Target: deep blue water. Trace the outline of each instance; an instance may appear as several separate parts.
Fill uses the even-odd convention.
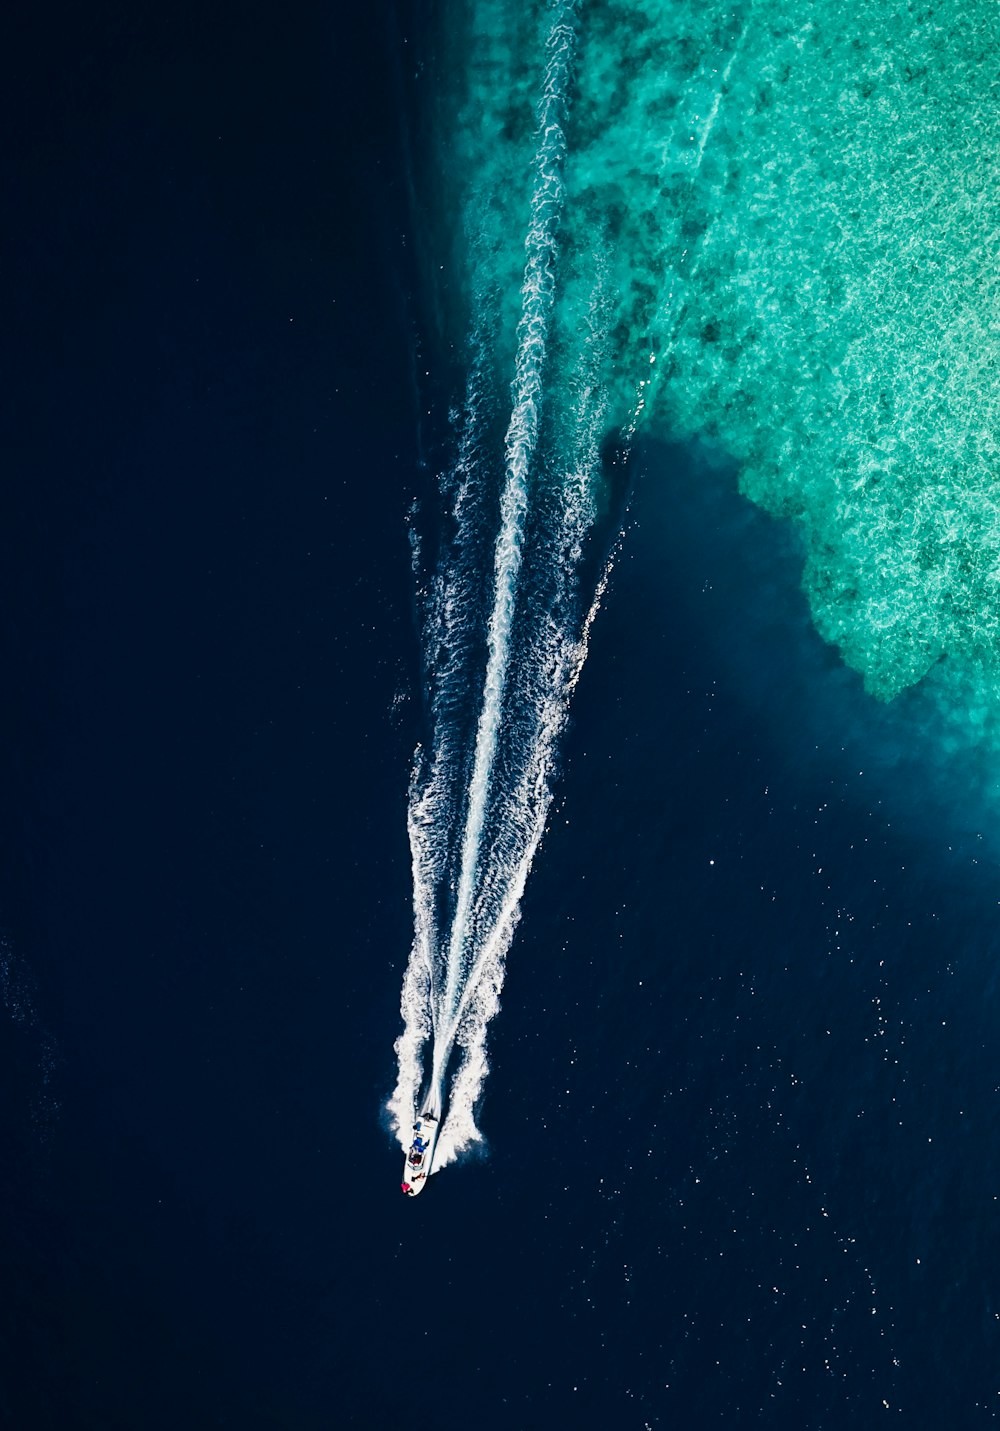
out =
[[[234,7],[36,9],[5,25],[1,177],[5,202],[0,611],[5,688],[0,756],[0,923],[6,942],[0,1021],[0,1424],[30,1431],[389,1427],[416,1401],[429,1430],[563,1427],[979,1425],[996,1415],[998,1358],[997,845],[981,759],[946,765],[918,702],[877,709],[808,626],[793,538],[738,498],[734,476],[693,453],[649,443],[636,453],[631,527],[576,694],[556,809],[530,881],[510,964],[482,1114],[490,1156],[444,1172],[415,1205],[398,1196],[399,1155],[380,1125],[411,927],[405,784],[420,724],[418,648],[404,518],[428,480],[419,459],[445,418],[412,376],[434,343],[408,233],[433,241],[433,214],[410,209],[421,145],[406,81],[428,12],[376,3],[349,18],[310,3],[287,15]]]

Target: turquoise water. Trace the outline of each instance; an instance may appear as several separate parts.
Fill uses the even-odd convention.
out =
[[[559,224],[548,390],[556,404],[598,352],[611,423],[624,431],[700,441],[737,459],[743,493],[771,513],[794,520],[805,544],[803,581],[817,629],[882,701],[922,681],[960,739],[999,739],[1000,679],[996,656],[1000,537],[996,491],[1000,309],[995,255],[1000,13],[991,3],[844,3],[819,7],[779,0],[731,6],[636,0],[571,6],[577,36],[566,118],[565,196]],[[467,306],[491,295],[497,365],[512,361],[523,277],[544,41],[553,7],[492,1],[471,6],[454,29],[453,98],[441,108],[440,152],[451,183],[457,271]]]

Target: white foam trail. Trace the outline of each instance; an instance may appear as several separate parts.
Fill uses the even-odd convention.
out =
[[[570,623],[551,619],[542,629],[530,668],[535,718],[520,779],[505,800],[505,833],[516,832],[510,843],[519,851],[513,864],[499,860],[490,866],[495,900],[489,925],[481,934],[477,952],[462,984],[455,1021],[462,1058],[450,1090],[448,1114],[436,1151],[436,1167],[441,1168],[481,1137],[474,1120],[474,1112],[488,1069],[486,1046],[488,1023],[498,1010],[506,957],[516,928],[527,877],[545,827],[552,799],[551,775],[570,700],[585,660],[591,627],[606,586],[607,569],[577,638]],[[580,463],[566,480],[565,518],[552,552],[560,577],[554,615],[563,616],[570,598],[583,536],[592,519],[589,491],[600,461],[599,448],[604,416],[603,404],[596,404],[580,434]]]
[[[387,1107],[395,1128],[409,1129],[422,1091],[424,1047],[434,1031],[436,1004],[433,995],[437,941],[435,890],[446,873],[447,844],[438,838],[439,828],[449,819],[454,802],[452,744],[457,736],[450,709],[457,703],[463,654],[468,638],[471,577],[462,563],[441,563],[428,591],[423,591],[419,541],[411,527],[415,582],[422,597],[424,630],[434,635],[435,685],[432,707],[435,727],[435,749],[431,757],[418,747],[414,758],[407,817],[413,881],[414,941],[400,996],[404,1027],[395,1045],[398,1062],[397,1086]],[[457,430],[458,455],[452,470],[441,478],[442,488],[451,496],[458,551],[467,546],[472,515],[468,491],[477,465],[483,379],[481,364],[475,364],[468,380],[464,412],[452,419]]]
[[[492,606],[486,623],[483,689],[471,758],[463,754],[460,711],[467,698],[468,658],[475,645],[475,564],[468,557],[481,511],[477,496],[486,419],[480,409],[478,379],[470,379],[465,424],[458,433],[459,458],[453,471],[455,539],[436,576],[426,608],[428,661],[441,663],[433,678],[434,749],[416,754],[409,810],[415,913],[414,942],[401,1000],[405,1029],[396,1044],[400,1074],[389,1108],[404,1147],[423,1084],[425,1045],[433,1040],[429,1097],[441,1087],[454,1046],[461,1050],[434,1159],[439,1169],[480,1138],[473,1114],[487,1071],[486,1027],[498,1009],[505,959],[517,924],[522,894],[551,803],[551,776],[569,701],[585,658],[589,631],[605,582],[582,624],[578,616],[577,570],[592,515],[592,496],[608,414],[600,373],[605,354],[607,317],[599,280],[591,305],[589,332],[556,448],[566,466],[550,471],[554,459],[539,457],[543,393],[554,299],[565,146],[564,126],[577,3],[556,3],[546,43],[547,58],[538,110],[538,134],[509,419],[506,429],[499,529],[494,549]],[[540,534],[543,594],[521,595],[528,513]],[[438,923],[446,906],[452,910],[446,939]],[[543,504],[530,498],[533,486],[547,491]],[[482,356],[486,346],[481,326],[475,349]],[[496,766],[501,741],[505,752],[501,775]]]
[[[527,505],[529,468],[538,438],[548,328],[554,290],[558,219],[563,195],[562,164],[566,150],[563,123],[569,66],[576,37],[572,22],[575,5],[563,5],[546,42],[549,53],[539,113],[540,142],[536,158],[536,182],[532,196],[517,347],[513,409],[506,437],[506,472],[501,507],[501,524],[495,551],[495,596],[487,637],[488,656],[463,841],[456,907],[448,950],[446,984],[442,1007],[448,1026],[435,1057],[436,1071],[442,1071],[449,1049],[445,1046],[456,1030],[457,1003],[469,938],[469,925],[487,801],[506,684],[511,632],[521,562],[524,518]]]

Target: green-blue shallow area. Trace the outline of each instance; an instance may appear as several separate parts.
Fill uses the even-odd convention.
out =
[[[493,294],[494,353],[511,353],[518,314],[545,37],[558,10],[575,26],[548,388],[558,394],[598,351],[613,424],[631,434],[646,425],[660,437],[697,440],[738,461],[742,492],[771,513],[795,520],[805,546],[804,583],[815,625],[883,701],[922,681],[953,728],[947,740],[999,739],[997,427],[998,287],[996,256],[1000,12],[993,4],[883,0],[812,6],[786,0],[730,5],[637,1],[534,6],[487,0],[455,15],[452,100],[441,102],[441,135],[457,242],[457,282],[469,306]]]

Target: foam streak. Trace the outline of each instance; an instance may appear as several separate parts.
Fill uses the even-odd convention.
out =
[[[564,200],[565,118],[575,44],[576,0],[554,0],[545,46],[545,67],[537,108],[537,134],[510,396],[511,407],[503,444],[503,477],[492,566],[492,602],[485,625],[485,659],[480,706],[470,756],[462,758],[461,691],[475,637],[474,563],[468,554],[483,507],[478,491],[488,461],[481,448],[489,414],[481,410],[482,374],[471,379],[453,476],[455,539],[444,556],[426,605],[428,661],[437,664],[432,701],[433,749],[416,753],[409,812],[415,911],[414,942],[401,996],[404,1030],[397,1043],[400,1076],[389,1109],[404,1147],[419,1095],[436,1100],[456,1044],[461,1051],[435,1156],[438,1169],[480,1138],[473,1114],[487,1070],[485,1030],[495,1012],[525,884],[551,802],[551,775],[569,698],[582,667],[593,609],[580,621],[576,579],[585,536],[593,517],[592,495],[608,413],[600,373],[606,341],[600,279],[596,281],[582,335],[576,387],[568,395],[555,438],[542,450],[546,380],[559,258],[559,228]],[[531,590],[524,590],[528,523],[535,547]],[[480,321],[472,343],[482,359],[484,322]],[[431,1042],[431,1070],[424,1083],[424,1056]]]

